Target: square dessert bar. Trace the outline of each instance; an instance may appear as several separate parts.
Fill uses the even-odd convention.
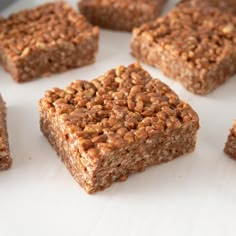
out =
[[[115,181],[123,181],[133,172],[142,171],[146,167],[171,160],[183,154],[194,150],[199,123],[198,116],[189,105],[182,101],[178,97],[169,87],[158,80],[153,78],[136,63],[127,67],[121,66],[109,71],[104,75],[90,82],[77,80],[64,89],[55,88],[46,92],[45,97],[39,101],[41,130],[59,155],[75,179],[89,194],[108,187]]]
[[[228,137],[227,141],[225,145],[225,149],[224,150],[226,154],[227,154],[234,159],[236,159],[236,121],[235,119],[233,126],[233,127],[230,131],[230,133]]]
[[[153,20],[160,15],[163,6],[166,0],[81,0],[78,4],[81,13],[86,16],[89,21],[93,24],[106,28],[117,30],[130,31],[135,27],[139,26],[143,23],[148,22]]]
[[[0,60],[6,71],[8,71],[17,82],[27,81],[37,77],[65,71],[71,68],[79,67],[94,62],[98,47],[99,29],[90,25],[83,16],[74,11],[67,3],[61,2],[55,2],[42,5],[32,10],[25,10],[15,14],[11,15],[7,18],[0,21]]]
[[[159,68],[168,76],[180,82],[190,91],[196,94],[204,95],[209,93],[236,73],[236,18],[231,15],[223,12],[216,8],[205,8],[199,7],[191,2],[185,2],[180,4],[164,17],[157,20],[149,24],[145,24],[138,28],[134,29],[131,47],[133,56],[151,65]]]
[[[8,169],[12,164],[12,160],[10,156],[9,145],[8,141],[8,137],[6,121],[6,109],[5,104],[2,98],[1,93],[0,95],[0,171]]]

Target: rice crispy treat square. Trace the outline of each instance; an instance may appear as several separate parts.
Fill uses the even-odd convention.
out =
[[[81,0],[78,4],[81,13],[86,16],[86,17],[92,24],[100,26],[106,28],[115,30],[130,31],[135,27],[139,26],[143,23],[148,22],[153,20],[160,15],[164,4],[167,0]]]
[[[64,89],[54,88],[45,93],[45,97],[40,100],[39,105],[41,130],[47,138],[75,179],[89,194],[109,187],[113,182],[126,180],[129,174],[143,170],[147,167],[169,161],[182,155],[193,151],[196,143],[196,136],[199,125],[198,115],[188,104],[180,100],[176,94],[166,85],[157,79],[153,79],[138,63],[126,67],[120,66],[95,79],[90,82],[77,80]]]
[[[235,74],[236,70],[236,18],[230,14],[225,13],[217,8],[207,8],[199,7],[191,2],[185,2],[180,4],[164,17],[160,18],[149,24],[145,24],[138,28],[134,29],[131,45],[132,54],[140,60],[145,62],[150,65],[160,68],[164,74],[171,78],[180,82],[188,90],[196,94],[205,95],[209,93]]]
[[[98,47],[99,29],[90,25],[84,17],[76,12],[66,2],[56,2],[42,5],[34,9],[26,10],[11,15],[7,18],[0,21],[0,60],[3,66],[12,76],[15,81],[19,82],[28,81],[38,77],[61,72],[77,67],[80,67],[94,62]]]

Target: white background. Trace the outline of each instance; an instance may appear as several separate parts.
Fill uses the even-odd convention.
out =
[[[132,34],[102,30],[101,34],[99,55],[95,64],[61,74],[21,84],[15,83],[7,73],[0,69],[0,90],[4,97],[8,107],[8,127],[12,157],[14,161],[12,168],[8,171],[0,173],[0,236],[22,235],[27,236],[37,235],[42,236],[80,235],[84,236],[107,235],[158,235],[199,236],[212,235],[217,236],[236,235],[235,219],[236,215],[236,162],[227,157],[223,152],[225,142],[236,115],[235,105],[236,101],[236,78],[234,77],[208,96],[202,97],[193,95],[188,92],[177,83],[163,76],[159,70],[143,65],[153,76],[161,79],[173,88],[180,97],[190,103],[200,116],[201,128],[198,134],[198,139],[195,152],[168,163],[149,168],[144,172],[130,176],[126,182],[113,184],[111,188],[93,195],[89,195],[76,183],[39,130],[38,100],[44,95],[44,91],[55,86],[63,88],[75,79],[82,79],[89,80],[120,64],[128,65],[136,60],[130,56],[129,43]],[[2,12],[4,16],[21,9],[37,5],[42,1],[22,1],[17,2]],[[174,5],[174,1],[169,1],[165,9],[166,12]],[[75,8],[77,3],[71,1]]]

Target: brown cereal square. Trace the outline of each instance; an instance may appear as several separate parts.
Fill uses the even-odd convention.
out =
[[[1,93],[0,95],[0,171],[7,170],[12,164],[12,160],[10,156],[9,145],[8,141],[8,137],[6,121],[6,109],[5,104],[2,98]]]
[[[190,2],[185,2],[180,4],[164,17],[157,20],[149,24],[145,24],[138,28],[134,29],[132,41],[131,45],[132,53],[135,57],[151,65],[159,68],[168,76],[182,83],[188,90],[196,94],[204,95],[209,93],[236,73],[236,18],[231,15],[223,12],[216,8],[205,8],[199,7]]]
[[[76,80],[64,89],[54,88],[46,92],[44,97],[39,102],[41,130],[47,138],[75,179],[89,194],[109,187],[113,182],[126,180],[129,174],[143,170],[147,167],[169,161],[183,154],[193,151],[196,143],[196,134],[199,127],[198,116],[188,104],[180,100],[176,94],[166,85],[157,79],[153,79],[138,63],[126,67],[120,66],[89,82]]]
[[[99,32],[98,28],[90,25],[82,15],[80,15],[75,11],[65,2],[56,2],[42,5],[34,9],[22,11],[11,15],[7,18],[0,21],[0,60],[6,71],[8,71],[17,82],[21,82],[31,80],[34,78],[54,73],[62,72],[72,68],[83,66],[94,62],[98,47],[98,42]]]
[[[148,22],[153,20],[160,15],[163,6],[166,0],[81,0],[78,4],[81,13],[86,16],[86,17],[92,24],[100,26],[106,28],[116,30],[131,31],[135,27],[139,26],[143,23]]]
[[[236,121],[235,119],[232,129],[231,128],[230,133],[228,137],[227,142],[226,141],[224,152],[228,155],[234,159],[236,159]]]

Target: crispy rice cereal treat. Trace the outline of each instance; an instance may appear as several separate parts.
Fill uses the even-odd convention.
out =
[[[98,28],[90,25],[82,15],[80,15],[75,11],[65,2],[56,2],[54,3],[48,3],[31,10],[25,10],[10,16],[6,19],[0,21],[0,59],[6,71],[8,71],[17,82],[27,81],[37,77],[65,71],[69,69],[93,63],[98,49],[98,42],[99,32]]]
[[[216,8],[206,8],[198,7],[191,2],[185,2],[180,4],[167,15],[149,24],[145,24],[138,28],[134,29],[132,41],[131,45],[132,53],[135,57],[145,62],[150,65],[158,67],[168,76],[180,82],[190,91],[196,94],[204,95],[209,93],[236,73],[236,18]]]
[[[131,31],[135,27],[139,26],[143,23],[148,22],[153,20],[160,15],[163,6],[166,0],[81,0],[78,4],[81,13],[86,16],[86,17],[92,24],[100,26],[106,28],[116,30]]]
[[[121,66],[109,71],[104,75],[90,82],[77,80],[64,89],[55,88],[46,92],[45,97],[39,101],[41,130],[47,138],[75,179],[89,194],[108,187],[115,181],[121,181],[126,180],[129,174],[143,170],[147,167],[169,161],[194,150],[199,123],[198,116],[189,105],[182,101],[178,97],[169,87],[158,80],[153,78],[138,64],[134,64],[127,67]]]

